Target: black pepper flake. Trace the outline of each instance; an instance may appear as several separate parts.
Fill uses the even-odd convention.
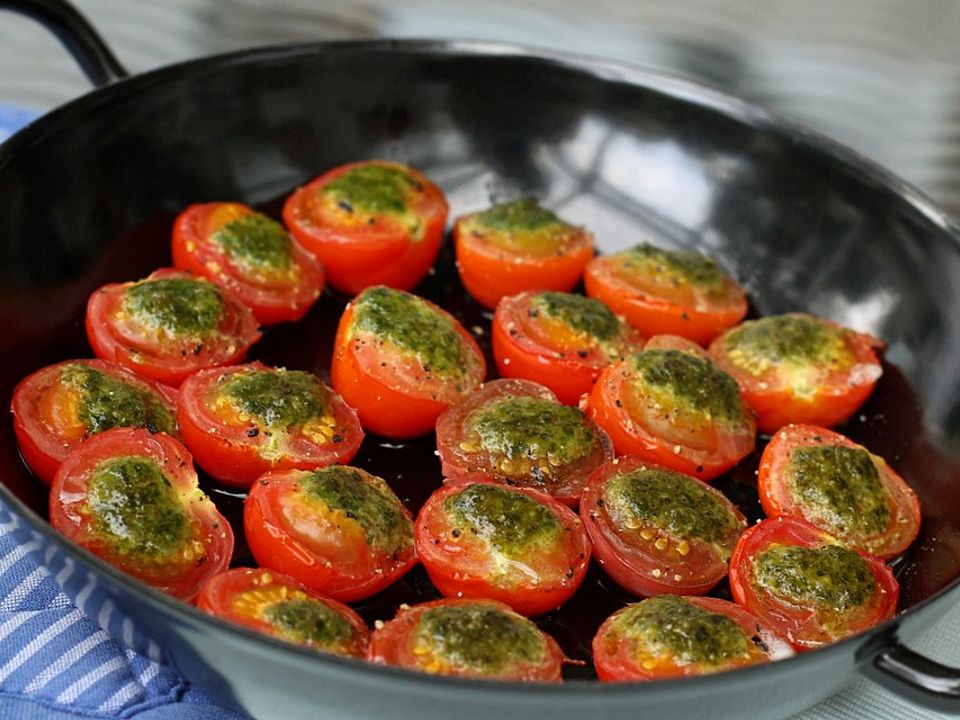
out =
[[[260,434],[259,433],[259,429],[256,427],[252,427],[247,430],[246,433],[247,436],[253,438],[251,437],[255,437]]]
[[[620,399],[616,399],[615,402],[616,407],[618,407],[619,408],[623,406],[622,402]]]
[[[702,465],[698,465],[695,471],[699,473],[704,471],[704,469]]]
[[[578,349],[577,354],[580,358],[586,358],[589,354],[587,350],[579,350]]]
[[[369,219],[368,217],[367,224],[370,225],[375,225],[376,223],[376,218],[372,217],[370,217]]]
[[[332,438],[332,442],[335,443],[339,443],[343,441],[343,440],[342,436],[338,434],[334,434]]]
[[[597,507],[602,507],[606,504],[603,498],[598,498],[595,503]]]
[[[451,533],[452,537],[456,538],[460,537],[461,533],[461,529],[455,528],[451,530]]]
[[[346,212],[350,213],[354,212],[354,208],[346,199],[341,199],[337,202],[339,207]]]
[[[196,356],[200,355],[203,351],[204,347],[203,343],[199,343],[194,346],[192,353]]]

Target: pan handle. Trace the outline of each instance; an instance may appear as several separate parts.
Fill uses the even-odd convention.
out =
[[[13,11],[30,17],[36,20],[57,36],[74,58],[90,81],[99,87],[124,78],[129,75],[102,38],[84,16],[65,0],[0,0],[0,9]]]
[[[865,675],[886,689],[916,704],[944,713],[960,715],[960,670],[943,665],[913,651],[895,640],[892,644],[877,652],[863,668]]]

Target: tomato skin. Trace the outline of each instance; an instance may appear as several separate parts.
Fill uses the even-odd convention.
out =
[[[257,477],[270,470],[295,469],[310,469],[335,464],[346,464],[356,455],[364,436],[356,412],[335,392],[324,385],[329,394],[328,402],[336,430],[342,439],[337,443],[322,443],[298,432],[272,430],[273,437],[282,432],[287,442],[285,452],[270,457],[265,450],[268,443],[262,433],[248,434],[252,423],[239,417],[228,418],[219,415],[211,409],[208,400],[220,382],[232,375],[251,371],[270,371],[268,367],[258,362],[241,365],[214,368],[198,371],[185,380],[179,391],[177,415],[183,438],[201,468],[223,484],[244,488],[249,487]]]
[[[441,190],[421,173],[403,164],[382,160],[370,160],[350,163],[333,168],[292,193],[284,204],[283,220],[298,242],[320,259],[326,268],[328,283],[343,294],[355,295],[367,287],[380,284],[404,290],[410,290],[422,279],[434,262],[441,246],[448,212],[448,204]],[[324,212],[317,198],[324,187],[353,169],[374,165],[403,169],[420,185],[411,207],[422,225],[422,237],[416,241],[405,228],[399,227],[383,214],[372,214],[375,222],[370,226],[344,222]]]
[[[89,298],[85,323],[88,340],[96,356],[102,359],[119,363],[141,376],[176,387],[193,372],[201,368],[232,364],[241,361],[248,350],[260,337],[257,323],[252,313],[228,292],[221,290],[224,302],[224,314],[220,321],[218,337],[201,343],[199,353],[194,343],[166,343],[156,338],[147,337],[146,332],[131,322],[128,327],[119,325],[116,319],[125,292],[134,282],[108,284],[94,291]],[[163,268],[152,273],[144,280],[192,279],[196,276],[171,268]]]
[[[181,212],[174,224],[172,242],[173,263],[176,268],[208,278],[233,294],[252,311],[258,322],[262,325],[296,321],[302,318],[321,294],[325,279],[323,265],[291,237],[291,255],[292,269],[286,276],[268,279],[256,278],[232,261],[229,256],[213,239],[214,234],[231,221],[244,216],[256,214],[253,209],[240,203],[214,202],[191,205]]]
[[[60,467],[51,486],[49,509],[51,526],[68,539],[136,578],[166,593],[184,600],[192,600],[209,577],[226,569],[231,559],[234,545],[234,535],[228,522],[198,486],[198,478],[188,451],[179,441],[162,433],[153,434],[141,428],[116,428],[95,435],[69,454]],[[86,502],[87,483],[92,472],[102,462],[115,456],[139,456],[149,458],[160,464],[193,524],[193,538],[203,546],[203,557],[199,560],[181,561],[181,569],[164,565],[159,568],[138,566],[117,557],[91,534],[89,515],[81,511]]]
[[[869,553],[882,559],[894,558],[904,552],[919,534],[921,519],[921,508],[916,492],[881,458],[871,454],[871,458],[878,471],[879,478],[888,496],[888,504],[893,507],[889,523],[880,535],[866,538],[842,534],[818,524],[815,518],[806,512],[801,500],[791,493],[784,476],[789,465],[791,454],[800,447],[817,446],[837,446],[855,449],[866,449],[841,434],[817,426],[792,424],[780,429],[768,443],[761,458],[758,477],[758,491],[765,514],[769,517],[787,515],[800,517],[832,534],[851,548]]]
[[[580,514],[593,546],[593,554],[606,573],[622,587],[637,596],[648,597],[661,594],[702,595],[708,592],[727,575],[728,565],[715,549],[698,539],[669,537],[666,548],[659,550],[653,543],[653,538],[642,545],[614,525],[603,506],[602,498],[605,484],[616,477],[640,469],[671,469],[650,463],[643,456],[620,456],[597,469],[589,478],[581,499]],[[698,483],[732,512],[738,522],[738,529],[724,540],[731,550],[736,538],[746,526],[746,520],[740,510],[719,491],[691,476],[691,480]],[[677,545],[685,540],[689,547],[688,554],[682,557],[671,544]]]
[[[818,622],[813,608],[799,606],[778,598],[754,586],[750,558],[772,544],[778,544],[812,548],[838,544],[832,536],[799,518],[788,516],[781,516],[761,521],[751,527],[741,536],[731,558],[730,569],[730,587],[735,601],[770,625],[779,628],[798,652],[813,649],[870,628],[892,617],[896,610],[899,593],[899,586],[889,567],[876,557],[857,551],[867,564],[877,583],[878,592],[870,602],[872,606],[867,612],[860,611],[859,617],[850,619],[840,631],[840,636],[832,634]]]
[[[415,524],[417,553],[434,585],[445,597],[486,598],[503,602],[516,612],[529,616],[541,614],[557,608],[571,596],[583,581],[589,562],[591,547],[581,520],[565,505],[548,495],[529,488],[509,488],[509,491],[524,495],[547,507],[560,520],[565,532],[554,548],[546,549],[522,560],[510,559],[511,570],[499,581],[491,575],[494,550],[468,533],[452,535],[453,522],[442,507],[445,501],[473,485],[485,485],[503,489],[501,483],[464,481],[444,485],[430,496],[421,509]],[[523,564],[523,572],[516,570],[516,563]]]

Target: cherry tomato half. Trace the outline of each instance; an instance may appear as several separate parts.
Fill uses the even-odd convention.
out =
[[[258,363],[202,370],[189,377],[179,389],[178,420],[184,440],[201,468],[225,484],[247,487],[260,475],[271,469],[308,469],[351,461],[364,437],[356,412],[335,392],[310,373],[268,367]]]
[[[584,279],[587,294],[604,302],[616,313],[622,315],[644,335],[669,334],[681,336],[704,345],[721,332],[743,320],[748,308],[745,292],[715,261],[696,252],[684,251],[670,251],[644,244],[614,255],[594,258],[585,270]]]
[[[891,558],[903,553],[918,535],[921,521],[920,503],[912,489],[884,460],[839,433],[809,425],[788,425],[777,432],[764,450],[759,467],[758,488],[764,511],[770,517],[785,515],[797,516],[828,532],[849,547],[883,558]]]
[[[160,269],[141,281],[106,285],[94,291],[87,304],[86,331],[92,349],[99,358],[119,363],[140,375],[177,387],[191,373],[202,368],[230,364],[241,360],[249,348],[260,336],[253,314],[229,293],[208,280],[175,269]]]
[[[743,513],[718,490],[697,479],[664,467],[650,464],[639,456],[624,456],[605,464],[590,477],[582,497],[580,511],[597,560],[617,583],[635,595],[648,596],[665,593],[699,595],[706,593],[727,575],[729,557],[746,524]]]
[[[522,378],[537,382],[551,389],[563,403],[576,405],[584,393],[589,392],[602,369],[642,347],[642,338],[601,302],[570,293],[544,291],[523,293],[501,299],[494,315],[492,329],[492,345],[500,375],[509,378]]]
[[[247,568],[237,568],[214,575],[204,585],[196,601],[200,610],[277,638],[328,653],[365,658],[369,646],[370,632],[363,620],[348,606],[312,591],[293,578],[271,570]]]
[[[583,580],[589,562],[590,544],[580,519],[566,506],[547,495],[528,488],[508,488],[494,482],[451,483],[434,492],[421,509],[415,527],[417,553],[435,586],[447,597],[484,598],[499,600],[523,615],[537,615],[557,608],[570,597]]]
[[[345,602],[363,599],[385,588],[406,573],[416,563],[412,516],[382,479],[357,468],[345,466],[332,466],[311,471],[285,470],[266,473],[252,486],[244,506],[244,526],[249,546],[259,565],[290,575],[312,589]]]
[[[134,577],[184,601],[193,599],[206,579],[228,567],[235,541],[230,525],[198,486],[198,477],[187,449],[173,437],[139,428],[117,428],[97,434],[72,451],[59,467],[51,488],[49,507],[51,525],[68,539]]]
[[[229,291],[251,310],[260,324],[265,325],[301,319],[320,295],[324,284],[324,271],[319,261],[294,241],[281,224],[241,203],[214,202],[191,205],[180,214],[174,223],[172,243],[172,254],[175,267],[207,278]]]
[[[445,599],[408,607],[403,605],[395,618],[374,631],[368,657],[374,663],[387,664],[428,673],[491,680],[560,682],[564,656],[556,641],[523,616],[516,613],[503,603],[490,600],[467,600]]]
[[[759,430],[771,434],[788,423],[803,423],[831,427],[848,418],[869,396],[883,372],[875,351],[882,344],[876,338],[843,327],[835,323],[809,315],[794,313],[748,321],[716,338],[710,347],[709,353],[714,362],[738,381],[745,401],[756,413]]]
[[[789,643],[758,618],[732,602],[710,597],[685,597],[673,595],[660,595],[628,606],[616,612],[601,625],[593,641],[593,658],[598,677],[605,681],[645,681],[708,674],[784,658],[794,654]]]
[[[330,285],[342,292],[353,296],[368,286],[381,285],[407,290],[415,286],[433,265],[440,247],[449,207],[441,190],[421,173],[403,164],[379,160],[371,160],[343,165],[330,170],[294,192],[286,201],[283,212],[284,221],[299,242],[320,258],[327,270]]]
[[[24,459],[34,474],[49,485],[60,465],[69,452],[89,437],[114,427],[141,427],[177,435],[175,413],[176,389],[142,378],[122,366],[105,361],[84,359],[61,362],[38,370],[20,382],[14,390],[11,407],[17,441]]]
[[[899,588],[891,570],[878,558],[843,547],[833,536],[798,518],[782,516],[762,521],[743,532],[731,559],[730,586],[736,602],[782,632],[797,650],[807,650],[831,643],[869,628],[892,617],[896,610]]]
[[[488,382],[461,402],[439,416],[436,426],[437,447],[445,480],[492,480],[515,486],[527,486],[544,492],[571,506],[576,506],[587,478],[596,468],[613,457],[612,445],[605,433],[578,408],[560,404],[548,388],[527,380],[501,379]]]
[[[496,205],[486,211],[461,217],[455,222],[454,235],[457,266],[465,288],[480,303],[490,309],[495,308],[501,298],[530,290],[546,290],[569,291],[579,282],[585,266],[593,255],[594,241],[589,233],[562,220],[550,211],[543,208],[533,199],[527,199]]]
[[[475,341],[453,316],[425,299],[405,292],[384,287],[373,287],[364,291],[347,306],[341,318],[336,335],[331,370],[332,383],[348,404],[357,409],[362,427],[381,436],[396,438],[416,437],[432,430],[440,413],[476,388],[483,380],[486,370],[484,358]]]

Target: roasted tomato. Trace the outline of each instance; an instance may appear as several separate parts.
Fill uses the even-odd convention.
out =
[[[601,370],[612,362],[642,348],[642,338],[601,302],[570,293],[546,291],[523,293],[502,299],[495,310],[492,328],[492,346],[501,377],[530,379],[551,389],[564,404],[576,404],[584,393],[589,392]]]
[[[647,596],[665,593],[699,595],[706,593],[727,575],[729,558],[738,538],[746,527],[746,521],[740,510],[719,491],[697,479],[663,467],[649,464],[639,456],[624,456],[604,465],[591,476],[582,496],[580,512],[593,545],[595,556],[608,575],[634,595]]]
[[[644,350],[610,366],[602,372],[585,402],[586,411],[611,437],[618,454],[637,454],[652,462],[664,465],[704,480],[712,479],[727,471],[754,449],[756,440],[754,419],[741,399],[736,382],[728,375],[715,367],[692,342],[670,336],[656,336],[650,340]]]
[[[332,169],[294,192],[286,201],[283,212],[284,220],[297,240],[325,264],[330,285],[342,292],[353,295],[372,285],[382,285],[408,290],[415,286],[433,265],[440,247],[449,207],[441,190],[418,171],[400,163],[374,160],[348,164]]]
[[[844,547],[831,535],[798,518],[783,516],[763,521],[747,530],[740,538],[731,559],[730,584],[734,599],[765,622],[780,629],[797,650],[807,650],[831,643],[869,628],[893,616],[897,605],[899,587],[890,569],[880,559]]]
[[[365,658],[369,646],[370,632],[363,620],[348,606],[310,590],[293,578],[271,570],[247,568],[236,568],[213,576],[204,585],[196,601],[200,610],[286,641],[328,653]]]
[[[173,435],[177,433],[175,417],[176,390],[141,378],[120,365],[100,360],[72,360],[51,365],[35,372],[20,382],[14,390],[11,406],[16,436],[23,458],[35,475],[49,485],[65,456],[86,439],[105,430],[118,427],[141,427]]]
[[[51,488],[49,507],[51,525],[68,539],[138,579],[178,598],[190,600],[198,593],[203,582],[229,565],[235,540],[229,524],[198,486],[198,477],[187,449],[173,437],[139,428],[115,428],[92,437],[70,453],[60,466]]]
[[[492,680],[560,682],[564,656],[556,641],[523,616],[516,613],[503,603],[490,600],[468,600],[446,599],[408,607],[403,605],[394,619],[385,623],[373,633],[368,658],[372,662],[397,666],[429,673]]]
[[[336,335],[331,371],[333,386],[357,412],[364,428],[384,437],[411,438],[432,431],[440,413],[472,391],[483,381],[486,369],[482,353],[474,340],[454,317],[427,300],[405,292],[384,287],[373,287],[363,292],[348,305],[341,318]]]
[[[847,546],[884,558],[892,558],[902,553],[918,535],[921,519],[920,502],[911,488],[884,460],[844,436],[826,429],[807,425],[788,425],[776,433],[764,451],[759,468],[758,489],[765,513],[771,517],[783,515],[797,516],[830,533]]]
[[[691,251],[670,251],[644,244],[614,255],[594,258],[587,267],[584,278],[587,294],[604,302],[616,313],[622,315],[644,335],[669,334],[680,336],[704,345],[721,332],[741,321],[747,312],[747,299],[743,289],[712,259]]]
[[[191,205],[181,213],[174,224],[172,244],[173,263],[178,268],[205,277],[231,292],[251,309],[259,323],[265,325],[301,319],[320,295],[324,284],[324,271],[319,261],[294,241],[281,224],[243,204],[227,201]]]
[[[875,351],[882,344],[876,338],[847,329],[835,323],[805,314],[785,314],[746,322],[718,337],[710,346],[709,353],[714,362],[738,381],[745,401],[756,413],[759,430],[771,434],[788,423],[804,423],[828,427],[838,424],[855,412],[871,393],[883,371]]]
[[[546,493],[571,506],[576,506],[587,478],[596,468],[613,457],[612,444],[604,432],[577,408],[560,404],[550,390],[531,381],[502,379],[488,382],[458,405],[453,406],[438,418],[436,426],[437,445],[445,480],[493,480],[515,486],[531,487]]]
[[[593,255],[594,241],[589,233],[562,220],[531,198],[493,206],[488,210],[458,218],[454,229],[457,268],[465,288],[479,303],[491,309],[496,307],[501,298],[530,290],[546,290],[569,291],[580,281],[584,268]]]
[[[175,269],[160,269],[141,281],[106,285],[94,291],[88,302],[86,318],[87,335],[94,353],[102,359],[117,362],[140,375],[177,387],[190,373],[202,368],[230,364],[241,360],[249,348],[260,336],[253,314],[229,293],[208,280]]]
[[[309,372],[270,368],[259,363],[203,370],[189,377],[179,389],[178,420],[183,438],[201,468],[221,482],[247,488],[258,476],[271,469],[307,469],[350,462],[364,437],[356,412],[318,378]]]
[[[523,615],[536,615],[555,609],[571,596],[583,580],[589,562],[590,545],[580,519],[565,505],[545,494],[526,488],[506,488],[494,482],[450,483],[434,493],[420,511],[415,528],[417,552],[435,586],[447,597],[486,598],[502,601]]]
[[[759,619],[734,603],[715,598],[660,595],[629,605],[613,614],[602,624],[593,640],[593,658],[598,677],[605,681],[643,681],[709,674],[793,656],[790,644]]]
[[[345,602],[363,599],[386,587],[406,573],[416,563],[412,516],[382,479],[357,468],[342,466],[332,466],[311,471],[297,470],[275,471],[264,474],[252,487],[244,505],[244,526],[248,543],[259,565],[288,574],[312,589]]]

